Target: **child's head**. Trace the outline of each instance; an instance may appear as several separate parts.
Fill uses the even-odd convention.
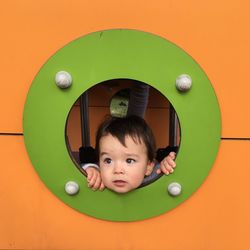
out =
[[[130,116],[123,118],[110,118],[104,121],[99,127],[96,137],[96,148],[99,160],[101,176],[105,186],[110,189],[116,192],[125,193],[138,187],[139,187],[143,180],[145,175],[149,175],[153,171],[155,151],[155,140],[152,131],[142,118],[135,116]]]

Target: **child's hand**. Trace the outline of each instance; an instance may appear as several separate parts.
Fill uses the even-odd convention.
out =
[[[100,173],[96,168],[92,167],[89,167],[85,170],[87,174],[88,187],[95,191],[95,190],[100,189],[98,190],[102,191],[106,188],[105,187],[103,183],[101,178]]]
[[[168,156],[163,159],[160,164],[160,169],[156,170],[157,174],[160,174],[162,172],[167,175],[168,175],[174,172],[174,168],[176,167],[176,164],[174,160],[175,160],[176,154],[175,152],[170,152]]]

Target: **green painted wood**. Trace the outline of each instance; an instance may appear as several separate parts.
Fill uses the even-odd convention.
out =
[[[24,135],[26,147],[32,163],[42,180],[51,191],[64,202],[76,210],[97,218],[114,221],[132,221],[145,219],[162,214],[180,204],[189,197],[202,183],[207,176],[216,157],[220,142],[221,124],[220,112],[216,96],[207,76],[195,61],[179,47],[160,37],[148,33],[132,30],[108,30],[87,35],[70,43],[58,51],[44,64],[34,80],[27,96],[24,113]],[[172,175],[163,177],[149,185],[126,194],[119,194],[106,190],[102,192],[94,192],[88,188],[86,179],[75,166],[68,153],[65,140],[65,127],[68,114],[73,104],[83,92],[97,83],[116,78],[124,78],[133,79],[150,84],[168,98],[174,107],[178,115],[181,127],[181,143],[179,153],[176,160],[178,166]],[[54,80],[56,73],[62,70],[69,72],[73,78],[73,85],[68,89],[63,90],[57,87]],[[192,76],[193,84],[191,90],[185,93],[179,93],[175,86],[175,78],[184,73]],[[75,181],[80,185],[80,192],[74,196],[67,195],[64,190],[65,183],[70,180]],[[167,192],[167,186],[172,182],[179,182],[182,186],[182,194],[177,197],[170,197]]]

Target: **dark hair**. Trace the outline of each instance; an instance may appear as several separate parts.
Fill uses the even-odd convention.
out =
[[[144,119],[137,116],[129,116],[122,118],[114,117],[110,117],[100,124],[96,134],[96,153],[99,160],[99,155],[100,151],[99,147],[100,139],[104,136],[110,134],[114,137],[118,139],[121,144],[126,147],[125,140],[125,136],[130,136],[135,142],[144,143],[147,149],[147,154],[150,161],[152,161],[155,157],[155,150],[156,148],[155,143],[155,139],[151,129],[147,124]]]

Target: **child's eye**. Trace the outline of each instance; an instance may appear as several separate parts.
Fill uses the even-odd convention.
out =
[[[129,159],[126,159],[126,162],[129,164],[131,164],[135,162],[135,160],[131,158],[127,158]]]
[[[104,161],[104,163],[109,164],[111,164],[112,160],[111,158],[105,158]]]

